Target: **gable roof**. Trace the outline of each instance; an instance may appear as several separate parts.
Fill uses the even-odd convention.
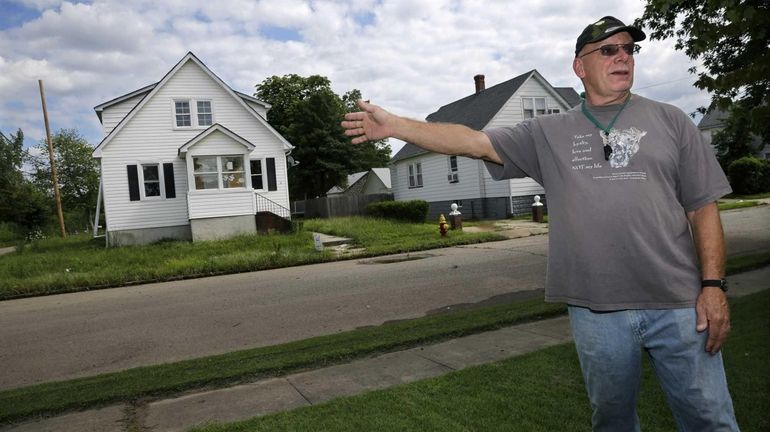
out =
[[[427,116],[425,121],[432,122],[440,122],[461,124],[475,130],[480,130],[485,127],[528,79],[536,77],[550,87],[550,84],[534,69],[523,74],[501,83],[458,100],[442,107],[437,111]],[[390,159],[391,163],[429,152],[408,142]],[[566,105],[573,107],[571,100],[564,96],[573,97],[567,90],[560,91],[554,88],[556,96]],[[576,97],[575,89],[571,89]]]
[[[574,88],[570,87],[553,87],[565,100],[570,108],[573,108],[581,103],[581,97]]]
[[[392,187],[391,184],[390,168],[372,168],[368,171],[358,172],[347,176],[347,187],[333,186],[327,193],[327,195],[332,194],[338,194],[343,193],[360,181],[366,181],[369,175],[376,175],[385,187],[389,189]]]
[[[227,128],[218,123],[216,123],[205,130],[180,147],[178,151],[179,156],[184,156],[189,149],[194,146],[213,133],[219,131],[245,147],[250,151],[254,149],[255,145]]]
[[[705,129],[716,128],[725,126],[725,120],[729,117],[728,113],[719,109],[715,108],[706,112],[698,124],[698,129]]]
[[[191,52],[188,52],[160,81],[155,84],[143,88],[98,106],[94,109],[101,107],[103,109],[110,104],[118,103],[132,97],[140,94],[149,89],[144,95],[137,105],[132,108],[129,112],[96,147],[91,155],[96,158],[100,158],[103,149],[144,106],[186,63],[191,61],[203,70],[212,80],[218,84],[240,104],[245,109],[250,113],[264,126],[278,138],[283,145],[285,150],[290,150],[294,147],[287,141],[260,115],[251,107],[245,103],[244,98],[240,96],[225,83]]]

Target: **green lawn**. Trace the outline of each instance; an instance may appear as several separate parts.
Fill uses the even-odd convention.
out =
[[[726,202],[718,201],[718,207],[720,211],[732,210],[736,209],[754,207],[760,205],[760,201],[752,201],[730,202]]]
[[[566,344],[496,363],[455,372],[445,376],[353,397],[340,398],[325,404],[265,416],[242,422],[194,429],[202,432],[271,431],[501,431],[590,431],[590,409],[585,393],[574,344]],[[727,373],[738,419],[743,430],[750,431],[770,430],[770,370],[767,363],[770,352],[770,292],[766,291],[732,301],[733,327],[731,337],[723,351]],[[640,422],[644,431],[671,431],[676,429],[672,416],[650,367],[646,363],[639,403]]]
[[[93,240],[87,234],[71,236],[66,239],[52,238],[36,241],[21,251],[0,257],[0,300],[29,296],[94,289],[140,283],[188,278],[318,263],[338,259],[328,250],[315,252],[311,231],[319,231],[353,238],[357,246],[366,248],[363,256],[403,252],[487,241],[500,240],[504,237],[491,233],[467,233],[452,230],[446,238],[439,235],[437,224],[410,224],[370,218],[352,217],[329,220],[307,220],[303,231],[284,235],[248,235],[220,241],[199,242],[169,241],[150,245],[105,249],[103,240]]]

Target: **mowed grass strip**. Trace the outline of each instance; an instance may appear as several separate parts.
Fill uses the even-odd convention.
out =
[[[197,388],[223,386],[262,377],[282,375],[302,368],[316,368],[347,361],[364,356],[499,328],[518,323],[551,317],[565,313],[566,309],[563,305],[547,304],[539,299],[501,305],[480,309],[426,317],[413,320],[366,328],[269,347],[259,348],[174,363],[132,369],[116,373],[14,389],[0,392],[0,423],[40,414],[51,414],[69,410],[93,407],[119,401],[132,401],[143,397],[166,395]]]
[[[361,217],[353,217],[319,221],[309,220],[304,223],[305,229],[291,234],[255,235],[240,236],[226,240],[201,242],[168,241],[144,246],[105,248],[103,239],[93,240],[86,234],[66,238],[50,238],[35,242],[21,252],[0,256],[0,300],[32,296],[103,288],[142,283],[165,281],[327,262],[338,258],[328,250],[321,252],[315,250],[311,231],[326,232],[352,238],[357,246],[366,248],[365,252],[357,257],[419,250],[505,239],[499,235],[491,233],[467,233],[452,230],[446,238],[439,235],[437,224],[413,224]]]
[[[352,397],[339,398],[325,404],[259,417],[243,422],[202,427],[196,432],[295,431],[333,431],[337,432],[374,430],[381,431],[587,431],[591,429],[591,414],[574,345],[570,343],[492,364],[467,369],[436,378]],[[732,301],[733,329],[730,338],[722,352],[738,421],[743,430],[752,431],[770,430],[770,370],[767,366],[770,348],[770,289]],[[642,389],[638,404],[641,427],[645,431],[676,431],[673,417],[649,363],[645,361]]]

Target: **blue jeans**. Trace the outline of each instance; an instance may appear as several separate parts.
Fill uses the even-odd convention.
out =
[[[595,312],[583,307],[569,306],[570,322],[592,410],[593,431],[640,431],[636,409],[636,403],[640,388],[642,366],[641,349],[647,353],[674,415],[679,431],[739,431],[727,386],[721,354],[711,355],[704,350],[707,332],[697,333],[696,328],[696,314],[694,308],[659,310],[628,310],[609,312]]]

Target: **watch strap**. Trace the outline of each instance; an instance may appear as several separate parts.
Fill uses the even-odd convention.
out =
[[[702,288],[707,287],[717,287],[726,292],[727,290],[727,283],[726,279],[705,279],[704,281],[703,279],[701,284]]]

